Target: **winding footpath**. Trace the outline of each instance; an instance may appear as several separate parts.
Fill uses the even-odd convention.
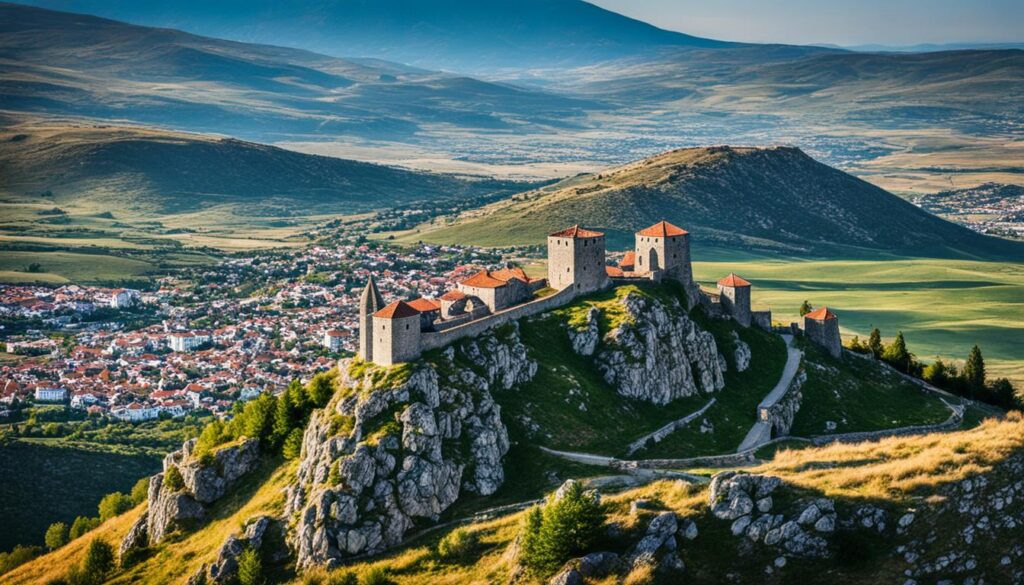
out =
[[[778,382],[759,404],[757,408],[757,420],[737,449],[737,453],[756,449],[771,440],[772,426],[770,422],[761,420],[760,414],[763,410],[769,408],[779,401],[785,394],[797,373],[801,364],[803,353],[797,349],[793,347],[793,335],[781,335],[787,345],[787,360],[782,374]]]

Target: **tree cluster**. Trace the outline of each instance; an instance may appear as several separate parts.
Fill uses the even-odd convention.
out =
[[[606,513],[596,493],[585,491],[579,482],[573,482],[567,486],[561,497],[551,496],[543,506],[536,506],[528,511],[521,528],[521,563],[532,573],[538,576],[549,575],[563,565],[567,560],[588,550],[598,537],[606,517]]]
[[[958,368],[955,364],[948,364],[938,357],[932,364],[925,364],[917,360],[916,356],[908,350],[906,341],[902,331],[888,344],[883,344],[879,328],[874,328],[867,342],[863,342],[855,336],[848,347],[853,351],[872,355],[877,359],[884,361],[900,371],[922,379],[937,387],[961,396],[1008,409],[1022,409],[1024,404],[1007,378],[988,380],[981,350],[977,345],[973,346],[962,368]]]

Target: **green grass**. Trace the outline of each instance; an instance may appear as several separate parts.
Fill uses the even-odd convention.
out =
[[[884,338],[893,338],[900,329],[905,333],[910,350],[923,360],[930,361],[936,356],[964,361],[972,345],[981,346],[991,376],[1007,376],[1020,388],[1024,385],[1024,263],[904,258],[880,258],[873,260],[828,260],[806,261],[797,259],[753,258],[745,254],[732,259],[718,253],[707,261],[694,262],[694,272],[697,279],[711,286],[722,275],[734,272],[753,282],[753,304],[772,309],[775,320],[787,322],[797,319],[799,306],[805,298],[815,306],[827,305],[839,315],[844,337],[859,335],[863,340],[875,326],[880,328]],[[698,245],[694,255],[703,258]]]
[[[835,359],[811,344],[803,343],[801,347],[805,353],[804,364],[807,380],[801,389],[803,400],[790,433],[796,436],[827,434],[826,424],[829,420],[837,424],[834,433],[872,431],[898,427],[939,423],[948,419],[951,413],[939,398],[874,361],[846,355],[840,360]]]
[[[97,516],[97,505],[105,494],[116,491],[128,492],[139,478],[159,472],[161,458],[155,455],[135,454],[122,454],[19,441],[0,447],[0,516],[3,520],[3,528],[0,532],[0,550],[8,550],[17,544],[43,544],[43,534],[50,523],[61,521],[71,524],[77,515]]]

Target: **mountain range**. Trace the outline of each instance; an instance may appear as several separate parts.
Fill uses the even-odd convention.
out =
[[[491,72],[505,68],[576,66],[679,47],[726,47],[740,44],[701,38],[661,29],[579,0],[529,0],[477,2],[466,0],[309,0],[294,1],[250,0],[137,2],[130,0],[32,0],[26,4],[98,15],[139,24],[176,28],[199,34],[240,41],[297,47],[338,57],[369,57],[391,60],[432,69]]]
[[[411,141],[424,125],[445,125],[481,131],[572,126],[584,106],[594,108],[594,103],[466,77],[427,71],[379,60],[347,61],[295,49],[232,42],[196,36],[178,31],[135,26],[95,17],[0,3],[0,98],[6,110],[121,120],[203,132],[216,132],[262,141],[272,141],[303,136],[350,136]]]

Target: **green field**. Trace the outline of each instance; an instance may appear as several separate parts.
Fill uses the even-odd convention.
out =
[[[1024,388],[1024,263],[1014,263],[918,258],[902,258],[867,260],[819,260],[777,259],[747,255],[743,257],[716,251],[706,255],[695,249],[694,275],[705,287],[713,288],[717,279],[733,271],[753,282],[754,306],[772,309],[775,321],[797,321],[799,305],[805,299],[815,306],[827,305],[838,314],[844,336],[867,336],[873,327],[879,327],[886,339],[903,330],[910,348],[921,360],[930,361],[936,356],[964,360],[972,345],[979,344],[985,356],[990,375],[1006,376]]]

